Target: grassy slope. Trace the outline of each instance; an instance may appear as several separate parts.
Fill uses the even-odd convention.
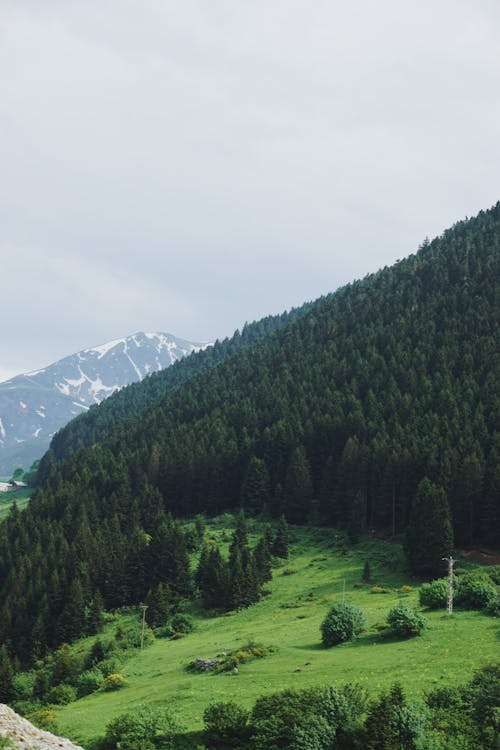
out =
[[[475,612],[456,612],[451,619],[441,612],[427,614],[429,628],[421,638],[396,642],[382,642],[372,633],[366,632],[356,642],[325,650],[319,645],[319,626],[330,605],[342,599],[343,579],[346,587],[346,600],[361,607],[366,613],[368,626],[384,620],[389,608],[401,598],[396,591],[389,594],[371,594],[369,585],[354,587],[360,580],[364,561],[370,559],[373,581],[395,588],[410,582],[404,572],[400,547],[377,541],[364,542],[343,555],[333,542],[334,532],[322,530],[296,531],[290,561],[276,570],[270,587],[272,594],[250,609],[214,618],[196,617],[196,631],[178,641],[158,640],[142,653],[138,653],[124,665],[122,672],[129,681],[129,687],[116,693],[96,693],[58,710],[59,729],[62,734],[83,743],[103,732],[106,724],[115,716],[141,703],[168,704],[188,731],[201,728],[203,709],[211,702],[231,699],[249,707],[258,695],[284,688],[359,681],[375,693],[399,679],[411,695],[447,682],[460,683],[468,679],[475,667],[498,658],[498,621]],[[242,665],[238,676],[188,673],[184,668],[194,658],[208,658],[246,644],[250,639],[280,648],[277,653]],[[416,590],[405,598],[410,603],[417,603],[419,594]],[[297,573],[284,575],[284,569],[294,567]]]
[[[22,510],[27,504],[31,495],[32,495],[34,490],[30,486],[30,488],[19,489],[14,492],[2,493],[0,495],[0,522],[8,515],[10,508],[15,501],[19,509]]]

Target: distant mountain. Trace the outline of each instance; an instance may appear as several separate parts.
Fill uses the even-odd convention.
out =
[[[193,343],[166,333],[138,333],[78,352],[54,363],[43,369],[17,376],[0,384],[0,474],[9,474],[19,465],[28,468],[32,461],[40,457],[46,450],[54,433],[76,416],[88,410],[91,405],[98,404],[119,389],[152,373],[166,368],[187,355],[210,345],[205,343]]]

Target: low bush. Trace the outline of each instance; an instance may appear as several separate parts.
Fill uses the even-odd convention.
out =
[[[374,585],[370,590],[370,593],[375,594],[387,594],[392,593],[390,589],[383,586],[378,585]]]
[[[249,716],[249,712],[243,709],[233,702],[230,701],[226,702],[219,702],[208,706],[205,710],[203,715],[205,727],[204,734],[206,742],[209,746],[235,748],[245,744],[249,738],[250,730],[248,723]]]
[[[33,696],[36,677],[35,672],[23,672],[14,675],[12,684],[16,700],[23,701],[29,701]]]
[[[419,636],[426,626],[426,621],[422,614],[410,607],[406,604],[400,603],[390,610],[387,620],[393,634],[403,638]]]
[[[37,727],[43,730],[49,731],[55,734],[58,732],[56,713],[53,709],[47,708],[42,708],[25,717]]]
[[[117,673],[108,675],[104,680],[101,686],[103,690],[107,692],[114,691],[121,689],[127,686],[127,681],[122,675]]]
[[[102,750],[173,750],[175,743],[175,738],[180,729],[167,709],[145,706],[121,715],[108,724],[104,738],[101,744]]]
[[[49,703],[60,705],[67,705],[75,701],[77,697],[77,691],[75,687],[65,684],[61,684],[52,688],[48,694],[48,699]]]
[[[419,593],[419,597],[420,605],[429,609],[436,609],[445,608],[446,606],[448,587],[448,582],[446,578],[434,580],[428,583],[424,583],[421,587]]]
[[[359,608],[347,603],[338,603],[333,606],[323,621],[321,625],[322,642],[325,647],[330,647],[340,643],[352,640],[362,630],[365,621],[363,613]]]
[[[479,610],[485,609],[491,605],[498,595],[496,587],[486,575],[484,577],[472,574],[468,574],[459,578],[459,584],[457,593],[455,599],[457,606],[462,607],[466,609]]]
[[[98,663],[97,668],[103,673],[104,677],[106,677],[111,674],[118,672],[121,667],[123,659],[118,656],[112,656]]]
[[[169,620],[168,625],[173,629],[173,633],[182,633],[186,634],[192,632],[194,628],[194,624],[192,619],[188,614],[178,613]]]
[[[78,692],[78,697],[82,697],[90,694],[98,690],[101,686],[106,675],[98,667],[94,667],[91,669],[86,671],[79,675],[75,682],[75,686]]]

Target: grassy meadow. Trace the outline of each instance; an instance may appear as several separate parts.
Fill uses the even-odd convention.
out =
[[[194,608],[195,631],[178,640],[158,639],[142,652],[138,651],[124,663],[121,671],[129,686],[117,692],[98,692],[57,709],[58,732],[83,744],[104,733],[106,724],[114,717],[143,703],[167,705],[187,731],[201,730],[203,709],[214,701],[233,700],[249,708],[258,696],[285,688],[351,682],[360,682],[374,695],[399,679],[409,695],[417,696],[439,685],[466,682],[476,667],[498,659],[500,630],[498,620],[476,612],[456,611],[450,619],[445,612],[427,612],[428,628],[421,637],[399,641],[381,640],[373,626],[384,621],[390,608],[403,597],[408,603],[418,606],[418,583],[408,578],[400,545],[377,540],[369,540],[348,548],[341,545],[334,530],[291,528],[290,559],[273,570],[273,580],[266,587],[269,592],[260,602],[247,610],[211,617]],[[366,630],[356,641],[326,650],[321,647],[319,626],[330,606],[343,599],[364,609],[367,622]],[[243,647],[251,641],[276,648],[275,652],[240,665],[238,674],[192,673],[185,667],[196,658],[210,659],[221,653]],[[209,524],[206,536],[217,540],[224,549],[231,530]],[[370,562],[372,580],[368,585],[361,582],[365,560]],[[390,591],[380,594],[370,592],[375,583]],[[408,594],[397,591],[404,585],[414,587]],[[111,634],[118,620],[106,626]],[[76,649],[84,649],[84,642],[76,645]]]
[[[20,510],[25,508],[34,490],[30,487],[26,488],[22,488],[11,492],[1,493],[0,496],[0,522],[6,518],[14,501]]]

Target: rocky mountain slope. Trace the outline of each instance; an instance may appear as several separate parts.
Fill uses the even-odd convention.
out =
[[[7,706],[0,703],[0,737],[8,737],[11,741],[14,748],[21,750],[82,750],[82,748],[65,739],[56,736],[48,732],[38,729],[25,719],[20,716]]]
[[[91,405],[99,403],[123,386],[142,379],[149,374],[165,368],[194,351],[204,348],[207,344],[190,342],[165,333],[138,333],[78,352],[39,370],[17,376],[0,384],[0,474],[9,474],[19,465],[28,468],[32,461],[41,456],[47,448],[54,433],[77,415],[88,409]]]

